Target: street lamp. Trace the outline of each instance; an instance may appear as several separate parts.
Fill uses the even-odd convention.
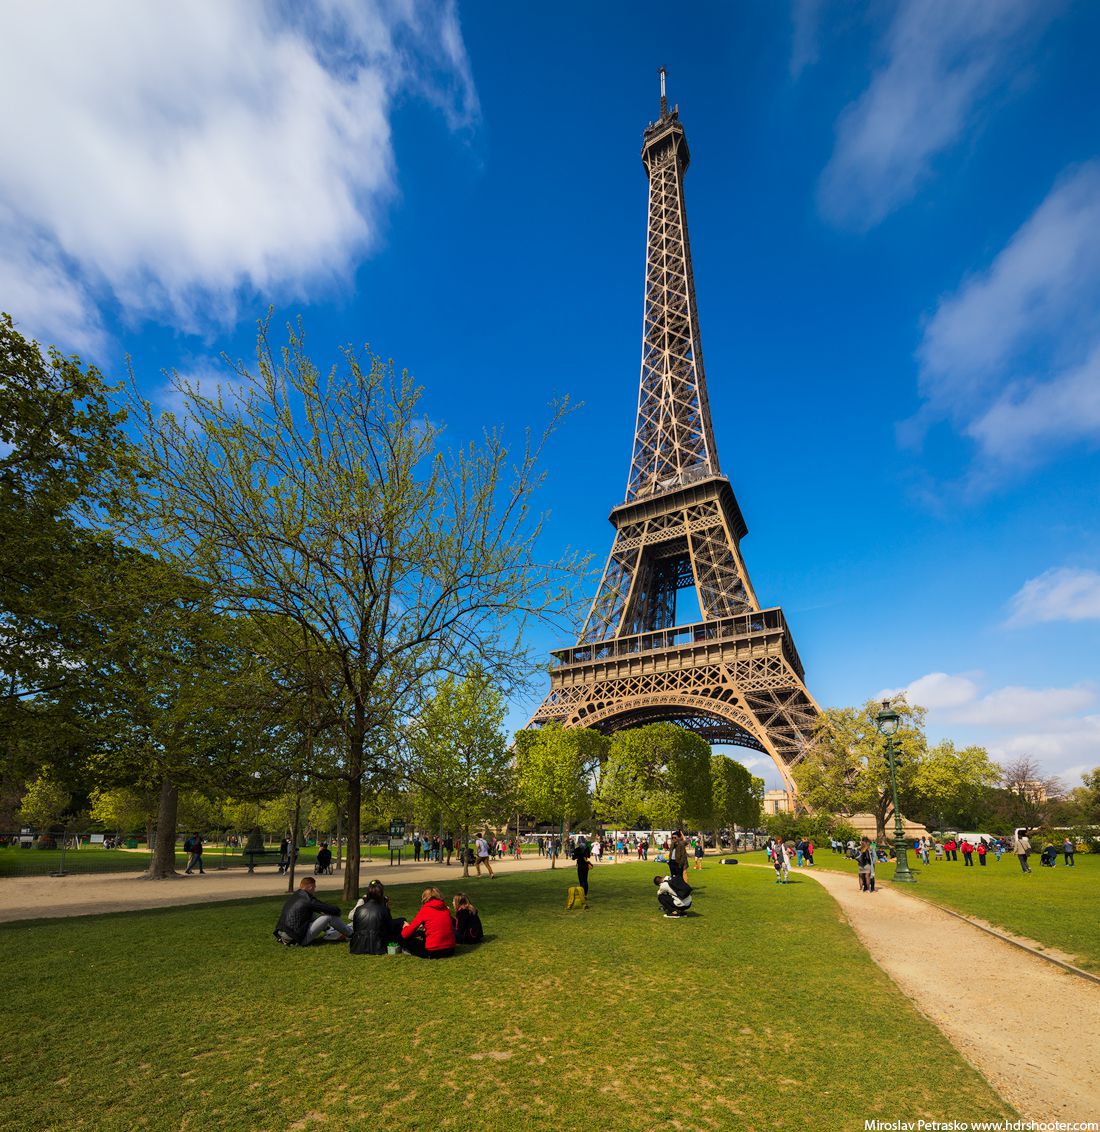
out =
[[[896,857],[896,867],[894,881],[904,883],[915,883],[916,879],[909,869],[907,861],[907,846],[898,802],[895,755],[893,738],[897,731],[900,720],[898,713],[894,711],[889,700],[884,700],[875,720],[877,729],[885,738],[894,813],[895,825],[894,845]]]

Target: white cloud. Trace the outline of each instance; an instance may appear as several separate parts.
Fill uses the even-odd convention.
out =
[[[984,486],[1038,463],[1069,443],[1100,440],[1100,163],[1092,162],[1068,171],[985,270],[966,280],[957,292],[943,299],[927,323],[919,350],[919,388],[925,402],[916,422],[918,430],[932,420],[950,420],[977,443],[977,460],[972,472],[973,486]]]
[[[1086,686],[1081,685],[1070,688],[1035,689],[1019,686],[1009,686],[995,690],[967,705],[961,705],[948,712],[953,722],[991,727],[1028,727],[1061,719],[1090,707],[1096,700],[1096,691]]]
[[[1063,567],[1051,569],[1025,583],[1009,602],[1011,611],[1007,625],[1019,625],[1056,621],[1075,621],[1100,619],[1100,572],[1094,570]]]
[[[1089,715],[1056,723],[1052,721],[1045,728],[1017,733],[989,743],[990,754],[997,761],[1001,762],[1024,755],[1031,755],[1050,773],[1060,777],[1066,787],[1071,789],[1081,784],[1081,777],[1085,770],[1100,766],[1100,715]]]
[[[923,706],[930,710],[951,709],[973,702],[978,694],[978,685],[968,677],[937,672],[925,675],[913,682],[904,690],[909,702]]]
[[[819,56],[819,45],[818,40],[824,0],[795,0],[792,10],[793,27],[792,46],[789,70],[792,78],[797,78],[806,67],[815,63]]]
[[[836,148],[820,182],[820,205],[825,215],[837,224],[866,230],[913,197],[930,172],[935,157],[961,138],[986,96],[1011,74],[1014,58],[1054,13],[1058,5],[1047,0],[902,0],[884,40],[882,64],[861,96],[844,110],[838,122]]]
[[[379,237],[380,211],[395,190],[389,116],[395,97],[407,91],[440,107],[453,127],[471,121],[478,109],[454,5],[405,0],[371,4],[332,0],[309,6],[199,0],[183,5],[146,4],[138,0],[60,1],[49,4],[19,2],[8,5],[0,50],[0,92],[7,110],[0,120],[0,302],[40,337],[92,349],[102,342],[98,305],[114,301],[128,318],[159,317],[190,329],[203,325],[211,308],[230,321],[242,292],[300,298],[308,286],[346,278]]]
[[[951,734],[966,741],[984,744],[997,761],[1028,753],[1037,759],[1050,774],[1067,774],[1085,764],[1093,766],[1100,762],[1100,715],[1083,714],[1097,703],[1097,689],[1087,682],[1068,688],[1035,688],[1008,686],[982,693],[980,685],[968,675],[952,675],[940,672],[921,676],[902,690],[910,702],[927,708],[929,730]]]

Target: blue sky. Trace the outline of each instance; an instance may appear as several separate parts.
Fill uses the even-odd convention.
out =
[[[930,709],[930,735],[986,744],[999,759],[1028,753],[1069,783],[1100,760],[1100,163],[1100,7],[1083,2],[900,0],[892,4],[771,3],[653,4],[358,3],[268,4],[14,3],[1,41],[0,302],[26,331],[121,374],[128,353],[147,392],[161,397],[164,367],[216,382],[221,351],[248,357],[257,317],[273,303],[279,322],[300,312],[321,360],[343,342],[369,342],[423,382],[427,409],[458,440],[498,423],[514,436],[546,420],[549,400],[566,393],[585,403],[550,444],[547,552],[572,544],[604,560],[612,531],[605,516],[624,496],[639,372],[646,182],[639,156],[642,128],[657,114],[657,66],[665,63],[693,152],[685,188],[717,451],[751,528],[742,546],[760,601],[784,606],[815,697],[824,705],[855,704],[883,690],[906,688]],[[509,721],[520,726],[533,704],[515,703]],[[539,648],[571,643],[542,633]]]

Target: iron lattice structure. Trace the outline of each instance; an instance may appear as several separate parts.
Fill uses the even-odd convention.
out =
[[[668,110],[662,70],[661,116],[645,130],[641,157],[649,179],[643,342],[637,419],[626,501],[610,513],[616,533],[597,594],[575,647],[554,652],[550,692],[532,719],[532,727],[555,721],[567,726],[590,726],[604,733],[658,721],[671,721],[694,730],[713,743],[732,743],[770,754],[790,791],[795,790],[790,770],[802,756],[818,710],[804,683],[804,671],[780,608],[761,609],[739,549],[747,527],[728,479],[720,474],[706,389],[683,187],[690,154],[677,109]],[[677,595],[694,588],[701,620],[676,626]]]

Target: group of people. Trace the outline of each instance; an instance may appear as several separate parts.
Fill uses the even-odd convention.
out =
[[[421,893],[421,908],[411,920],[393,916],[382,882],[372,880],[349,915],[350,924],[342,919],[340,908],[317,899],[315,877],[307,876],[300,881],[298,889],[285,902],[274,930],[274,937],[285,946],[306,946],[324,940],[349,943],[351,954],[375,955],[404,953],[422,958],[443,958],[454,956],[456,945],[480,943],[484,933],[478,909],[464,893],[455,893],[450,910],[439,888],[429,887]]]

